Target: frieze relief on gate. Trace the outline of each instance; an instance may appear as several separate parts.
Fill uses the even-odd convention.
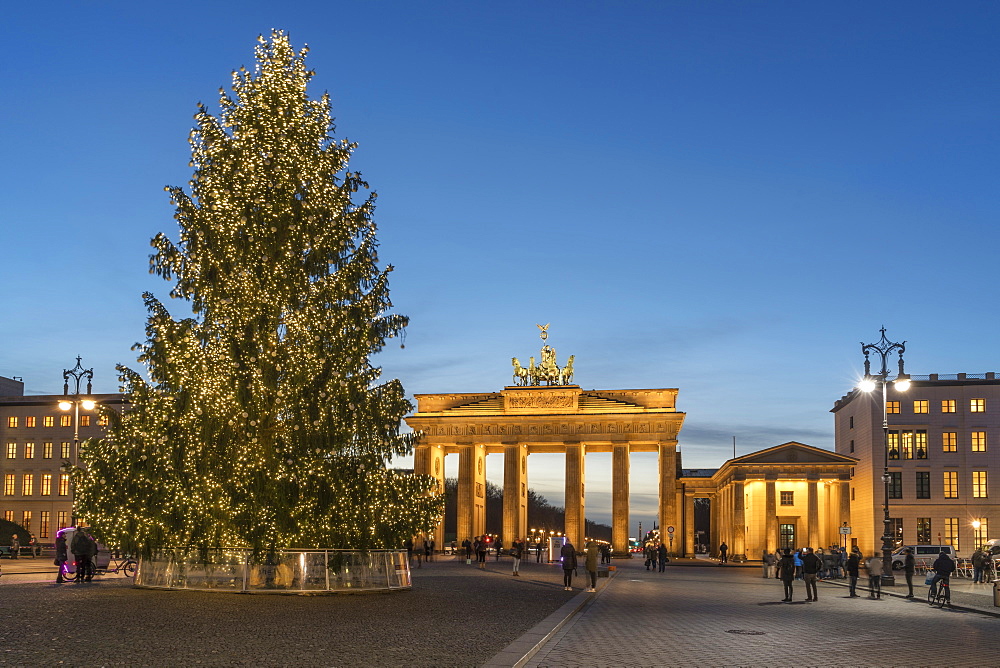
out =
[[[504,400],[504,412],[510,414],[541,414],[557,412],[562,413],[576,413],[578,409],[578,400],[581,392],[578,388],[568,389],[549,390],[545,388],[506,388],[502,393]]]

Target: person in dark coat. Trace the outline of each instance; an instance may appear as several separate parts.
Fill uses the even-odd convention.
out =
[[[720,563],[722,564],[727,563],[728,545],[724,541],[719,545]]]
[[[471,560],[472,554],[472,544],[471,539],[467,538],[462,542],[462,546],[465,551],[465,557],[467,561]]]
[[[914,598],[913,587],[913,578],[915,570],[915,558],[912,549],[908,548],[905,550],[904,565],[904,572],[908,590],[907,598]]]
[[[486,570],[486,558],[489,545],[485,535],[478,539],[476,546],[477,562],[479,570],[480,569]]]
[[[932,591],[936,596],[937,588],[937,583],[943,580],[948,585],[950,577],[956,568],[955,562],[950,558],[946,552],[942,552],[931,567],[935,573],[930,586]],[[947,605],[950,607],[950,595]]]
[[[78,528],[74,535],[70,548],[75,558],[77,566],[74,582],[91,581],[94,574],[94,568],[93,558],[97,553],[97,544],[84,528]]]
[[[791,602],[793,593],[793,584],[795,573],[795,565],[789,548],[785,548],[776,568],[776,579],[780,579],[783,583],[784,587],[784,597],[781,602]]]
[[[68,560],[68,548],[65,535],[59,531],[55,543],[55,563],[58,568],[56,582],[60,583],[64,582],[64,572],[65,564]]]
[[[562,566],[564,573],[564,590],[568,591],[572,591],[572,582],[573,574],[577,566],[577,560],[575,547],[568,539],[561,549],[560,554],[562,562]]]
[[[818,601],[817,584],[818,572],[822,569],[822,561],[814,552],[811,547],[805,547],[804,554],[801,558],[803,578],[806,586],[807,594],[806,601]]]
[[[657,555],[659,562],[659,572],[662,573],[665,571],[665,566],[668,560],[668,554],[667,549],[665,544],[661,543],[660,544],[657,549]]]
[[[857,597],[856,589],[859,576],[860,558],[860,553],[852,551],[849,556],[846,565],[849,582],[849,597]]]

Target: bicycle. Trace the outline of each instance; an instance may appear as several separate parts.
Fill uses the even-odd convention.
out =
[[[124,573],[126,577],[135,577],[138,565],[136,560],[130,556],[113,557],[105,570],[103,568],[103,573],[112,572],[116,574],[120,571]]]
[[[936,605],[942,609],[945,605],[951,606],[950,599],[950,592],[949,579],[945,577],[932,584],[929,588],[927,599],[929,604],[932,606]]]

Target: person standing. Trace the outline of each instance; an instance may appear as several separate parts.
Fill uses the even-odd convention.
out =
[[[20,542],[17,534],[14,533],[11,539],[11,558],[15,559],[19,558],[20,550]]]
[[[818,574],[822,567],[822,561],[814,552],[811,547],[806,547],[802,559],[802,571],[807,593],[806,601],[818,601],[817,582]]]
[[[915,570],[915,558],[911,548],[905,548],[904,567],[904,573],[908,589],[908,593],[905,598],[914,598],[913,587],[913,578]]]
[[[429,542],[429,550],[427,554],[427,561],[433,561],[434,556],[435,552],[435,541],[432,537]]]
[[[75,582],[90,582],[94,574],[93,556],[97,554],[97,548],[96,543],[84,528],[78,528],[74,535],[70,548],[75,558],[77,564],[76,571]]]
[[[762,577],[766,579],[773,577],[772,572],[775,561],[775,556],[765,548],[762,552],[762,569],[763,573]]]
[[[665,571],[665,566],[668,560],[668,555],[667,548],[665,544],[661,542],[657,549],[657,555],[659,563],[659,572],[662,573]]]
[[[512,572],[512,576],[519,577],[519,569],[522,553],[522,545],[518,539],[514,539],[510,552],[513,560]]]
[[[859,553],[852,551],[848,557],[846,564],[846,568],[849,581],[849,597],[857,597],[856,589],[859,576],[859,568],[860,564]]]
[[[471,563],[472,553],[472,547],[473,545],[471,539],[467,537],[462,543],[462,547],[464,548],[466,561],[467,563]]]
[[[981,583],[983,580],[983,571],[986,554],[982,548],[978,548],[973,554],[971,558],[973,569],[973,584]]]
[[[867,561],[867,565],[869,581],[869,598],[881,599],[881,583],[883,564],[881,557],[877,554]]]
[[[568,591],[572,591],[572,582],[573,574],[577,566],[577,558],[575,548],[571,542],[567,539],[560,551],[560,556],[564,573],[564,590]]]
[[[724,564],[727,563],[728,545],[723,541],[719,547],[720,560],[720,564]]]
[[[408,538],[404,543],[404,546],[407,552],[408,559],[408,563],[412,563],[413,557],[414,542],[413,542],[412,538]]]
[[[597,543],[591,539],[586,545],[586,551],[585,566],[590,579],[590,587],[587,591],[592,593],[596,591],[596,587],[598,564],[598,555],[601,550]]]
[[[536,563],[541,563],[542,559],[543,547],[543,540],[539,539],[536,543]]]
[[[487,536],[483,535],[478,540],[476,547],[477,561],[477,565],[479,569],[483,570],[487,569],[485,563],[488,550]]]
[[[57,565],[58,571],[56,581],[58,583],[64,583],[64,572],[65,564],[68,560],[68,551],[66,538],[64,533],[61,530],[57,535],[55,543],[55,565]]]
[[[783,550],[783,555],[777,564],[776,572],[776,579],[780,579],[783,583],[784,589],[784,597],[781,602],[791,602],[793,593],[793,582],[795,574],[795,566],[791,555],[791,551],[788,547]]]
[[[502,538],[498,537],[495,544],[496,554],[495,560],[499,562],[503,547],[503,543]]]

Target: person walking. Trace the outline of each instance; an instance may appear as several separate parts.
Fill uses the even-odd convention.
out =
[[[647,543],[644,548],[644,554],[645,560],[644,564],[646,568],[646,570],[650,570],[651,568],[655,569],[655,548],[652,543]]]
[[[598,557],[601,550],[597,543],[591,539],[586,545],[586,551],[585,566],[590,579],[590,587],[587,591],[592,593],[596,591],[597,574],[598,564]]]
[[[913,578],[915,570],[915,558],[911,548],[906,548],[904,552],[904,573],[908,589],[908,593],[904,598],[914,598],[913,587]]]
[[[802,558],[802,571],[807,593],[806,601],[810,601],[814,602],[818,600],[817,583],[818,574],[822,567],[822,561],[813,551],[809,546],[804,549],[805,554]]]
[[[723,541],[719,546],[720,562],[718,563],[723,564],[727,563],[728,545]]]
[[[95,541],[87,532],[85,528],[78,528],[74,535],[70,548],[75,558],[76,564],[76,569],[75,582],[89,582],[92,580],[94,573],[93,557],[97,554],[97,546]]]
[[[519,569],[522,553],[522,543],[520,543],[518,539],[515,539],[512,544],[510,552],[513,561],[512,570],[512,576],[519,577]]]
[[[478,568],[482,570],[487,569],[485,564],[488,549],[488,545],[485,534],[478,539],[476,546],[477,562]]]
[[[572,591],[572,582],[573,574],[577,566],[577,558],[575,548],[571,542],[567,539],[560,551],[560,556],[564,573],[564,590],[568,591]]]
[[[880,556],[876,554],[868,560],[866,565],[868,570],[869,586],[869,598],[881,599],[881,582],[883,566],[883,562]]]
[[[668,554],[667,550],[666,545],[661,542],[657,549],[657,555],[659,563],[659,572],[662,573],[665,571],[665,566],[668,561]]]
[[[849,581],[849,597],[857,597],[856,589],[859,576],[859,569],[860,563],[859,554],[853,551],[852,551],[847,559],[846,565],[846,569]]]
[[[61,530],[57,535],[55,543],[55,564],[58,569],[56,583],[63,583],[65,579],[64,574],[65,564],[68,560],[68,550],[66,538],[64,533]]]
[[[495,547],[496,551],[495,560],[499,561],[501,556],[503,547],[503,541],[499,536],[496,541]]]
[[[780,579],[783,583],[784,589],[784,597],[781,602],[791,602],[793,593],[793,583],[795,572],[794,562],[789,548],[783,549],[783,555],[777,564],[776,571],[776,579]]]
[[[472,547],[473,545],[471,539],[467,537],[462,543],[462,547],[464,548],[466,562],[471,564],[472,552]]]

